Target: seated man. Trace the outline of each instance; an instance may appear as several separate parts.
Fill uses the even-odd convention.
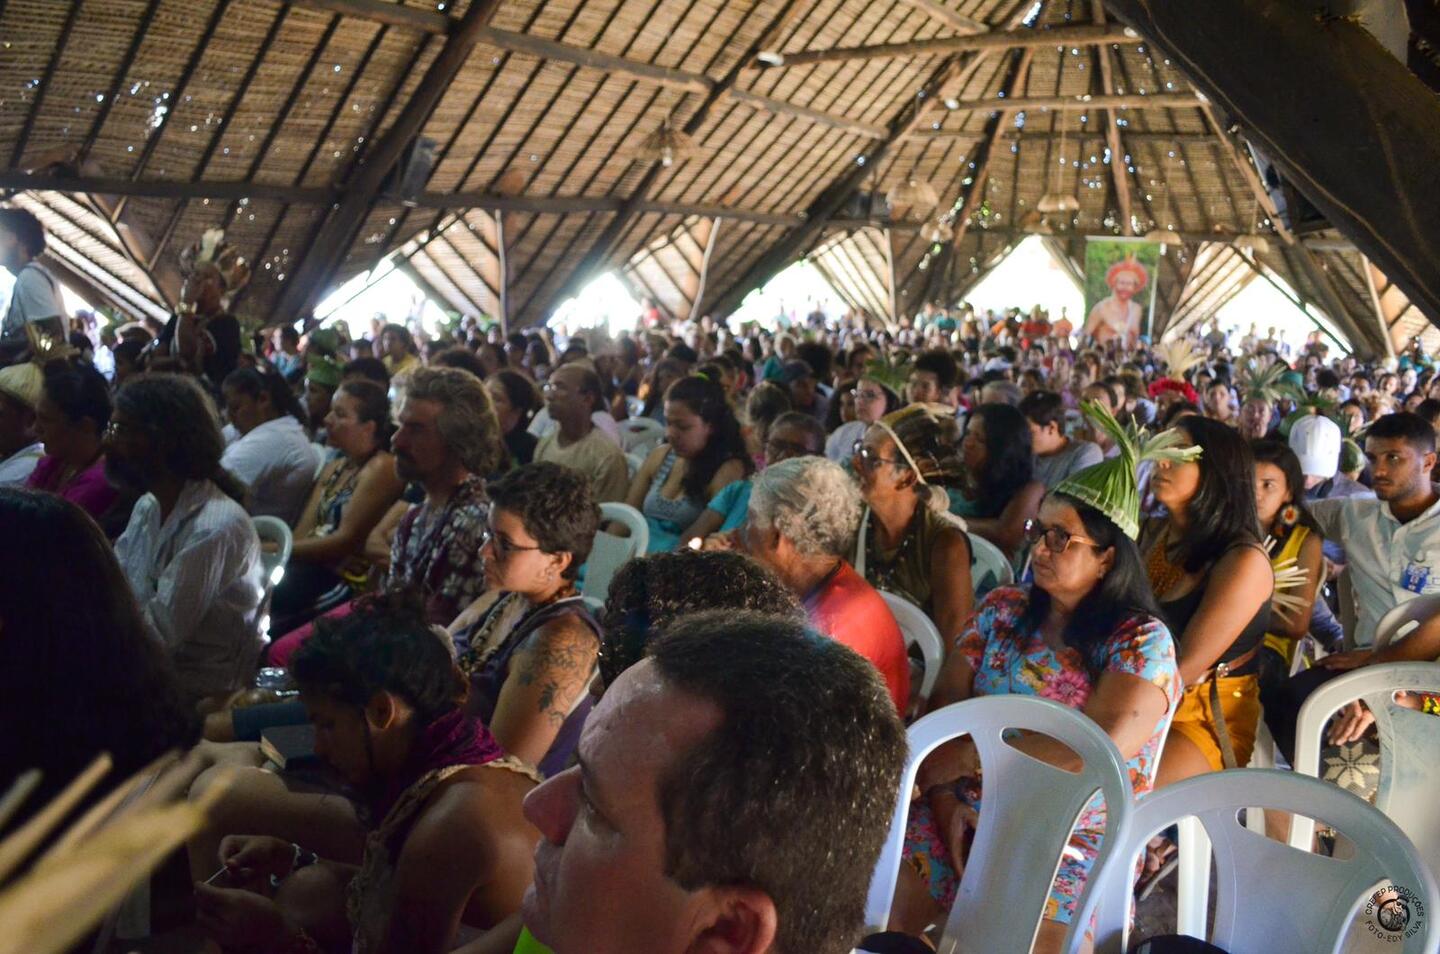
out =
[[[532,949],[536,939],[557,954],[678,954],[700,951],[728,954],[847,954],[859,940],[866,892],[889,824],[905,750],[904,730],[873,670],[852,652],[782,617],[730,613],[694,615],[678,623],[650,648],[650,656],[618,677],[591,715],[581,739],[579,765],[548,780],[526,798],[525,813],[541,832],[534,880],[521,909],[529,937],[513,948],[488,937],[463,950],[468,954]]]
[[[1044,483],[1047,490],[1051,490],[1072,474],[1101,462],[1104,458],[1103,452],[1092,442],[1069,438],[1065,433],[1066,419],[1064,403],[1060,395],[1052,391],[1037,391],[1024,398],[1018,407],[1026,418],[1030,428],[1035,459],[1034,477]]]
[[[558,426],[541,437],[534,454],[534,461],[562,464],[588,476],[597,503],[624,501],[630,484],[626,458],[617,443],[605,434],[594,422],[593,415],[605,406],[600,377],[585,364],[572,363],[556,368],[544,386],[545,406],[551,418]]]
[[[483,724],[462,712],[465,684],[446,647],[418,612],[384,602],[361,608],[342,621],[321,621],[313,638],[298,651],[292,670],[316,730],[315,753],[360,795],[358,815],[335,796],[290,794],[278,777],[252,769],[240,772],[212,814],[212,827],[237,832],[219,842],[218,859],[228,886],[196,885],[198,922],[228,952],[351,950],[372,954],[439,954],[451,950],[460,923],[488,928],[516,911],[532,875],[536,831],[521,814],[522,800],[533,787],[534,773],[503,753]],[[357,845],[365,828],[369,833],[357,868],[353,851],[333,846]],[[272,878],[281,879],[272,899],[266,896]]]
[[[264,590],[260,543],[250,518],[239,502],[245,489],[220,466],[224,444],[214,406],[191,377],[155,373],[131,380],[117,395],[105,439],[106,475],[115,486],[141,495],[114,550],[151,632],[169,651],[184,690],[195,701],[235,691],[250,682],[261,646],[259,613]]]
[[[910,670],[903,636],[882,596],[844,559],[852,546],[861,520],[861,497],[853,480],[836,464],[822,457],[799,457],[769,467],[754,478],[748,521],[741,533],[746,551],[772,569],[802,602],[813,626],[867,658],[883,676],[898,713],[907,711],[909,701]]]
[[[1297,674],[1283,686],[1274,717],[1266,713],[1278,745],[1288,759],[1293,759],[1295,722],[1301,707],[1312,691],[1344,671],[1376,663],[1434,660],[1440,653],[1440,638],[1430,638],[1429,627],[1378,650],[1373,648],[1379,621],[1391,609],[1416,595],[1440,593],[1440,495],[1429,478],[1436,462],[1436,437],[1430,425],[1413,413],[1403,412],[1380,417],[1367,432],[1364,449],[1373,471],[1375,499],[1353,497],[1315,501],[1309,507],[1327,539],[1344,541],[1358,609],[1353,651],[1326,656],[1317,667]]]

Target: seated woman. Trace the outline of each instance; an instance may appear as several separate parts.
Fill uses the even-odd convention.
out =
[[[532,771],[504,753],[482,723],[462,711],[466,685],[442,640],[418,612],[378,600],[340,621],[322,620],[314,637],[297,652],[292,671],[316,731],[315,751],[358,795],[356,809],[348,811],[337,796],[291,794],[276,776],[244,771],[218,807],[214,822],[231,825],[213,857],[235,887],[195,886],[198,923],[227,951],[350,950],[367,954],[440,954],[451,949],[461,923],[486,929],[514,913],[531,881],[537,832],[523,817],[520,806],[536,780]],[[348,825],[354,839],[366,835],[357,867],[353,852],[332,855],[327,850]],[[270,899],[271,878],[280,884]]]
[[[1198,460],[1158,461],[1150,478],[1150,490],[1169,515],[1146,522],[1139,541],[1152,587],[1167,625],[1175,635],[1184,696],[1165,747],[1158,784],[1162,786],[1194,775],[1249,763],[1259,715],[1256,657],[1269,626],[1274,576],[1257,532],[1253,459],[1247,442],[1228,426],[1197,416],[1183,417],[1176,428],[1184,444],[1204,448]],[[1214,715],[1217,707],[1223,713],[1223,722]]]
[[[899,409],[901,402],[897,391],[884,381],[893,379],[886,372],[890,365],[879,363],[872,363],[854,385],[852,391],[855,410],[855,419],[834,429],[826,443],[824,456],[837,463],[844,464],[850,461],[855,442],[863,439],[867,429],[882,417]]]
[[[0,671],[10,675],[0,696],[0,720],[11,729],[0,735],[0,779],[12,780],[31,768],[43,771],[39,790],[21,807],[22,817],[45,804],[99,754],[109,752],[115,767],[89,796],[97,801],[113,787],[169,750],[190,746],[198,735],[199,723],[192,705],[188,705],[161,643],[151,636],[110,545],[96,524],[78,506],[55,495],[17,488],[0,488],[0,526],[5,527],[5,544],[0,553]],[[75,581],[83,581],[83,596],[77,591]],[[12,826],[25,818],[10,818]]]
[[[1251,448],[1255,463],[1254,482],[1259,527],[1277,579],[1277,591],[1272,600],[1271,624],[1259,656],[1260,691],[1262,704],[1268,691],[1287,678],[1298,640],[1308,633],[1321,579],[1323,538],[1318,524],[1304,505],[1304,477],[1298,456],[1283,440],[1252,440]]]
[[[755,480],[748,520],[740,533],[746,552],[775,572],[802,602],[814,627],[868,659],[882,675],[899,714],[909,711],[910,669],[904,638],[885,600],[845,559],[859,526],[862,503],[854,483],[838,464],[817,456],[797,458],[768,467]]]
[[[856,544],[854,567],[874,588],[904,596],[925,611],[946,639],[958,633],[973,609],[971,550],[963,525],[945,512],[945,495],[941,484],[959,474],[959,463],[954,457],[951,420],[917,404],[876,421],[853,451],[853,465],[866,506]]]
[[[551,752],[561,725],[585,691],[594,670],[599,646],[598,628],[574,585],[578,569],[587,560],[599,523],[599,511],[584,475],[556,463],[536,463],[512,471],[488,486],[491,503],[489,530],[482,551],[489,591],[464,611],[449,628],[459,651],[459,664],[472,683],[466,710],[484,720],[506,752],[545,768],[564,762],[570,752]]]
[[[769,429],[779,417],[793,410],[793,404],[788,390],[773,382],[761,381],[750,393],[746,401],[742,429],[748,451],[757,468],[765,466],[765,452]]]
[[[532,462],[539,438],[528,431],[529,423],[543,403],[533,382],[523,374],[509,369],[502,369],[491,375],[486,381],[510,460],[507,468],[526,465]]]
[[[1136,795],[1152,788],[1158,754],[1180,695],[1174,643],[1154,601],[1132,535],[1137,534],[1138,500],[1134,474],[1139,452],[1127,441],[1121,456],[1071,476],[1045,499],[1038,519],[1032,524],[1034,583],[1028,586],[995,590],[986,597],[949,654],[929,706],[932,711],[972,697],[1016,693],[1053,699],[1081,710],[1107,732],[1126,759]],[[978,811],[982,768],[969,738],[946,743],[922,763],[917,783],[923,797],[912,805],[907,828],[906,857],[891,926],[915,935],[946,912],[953,902],[964,864],[967,836]],[[1059,950],[1104,832],[1104,810],[1097,797],[1082,813],[1059,865],[1034,950],[1045,954]],[[1034,757],[1061,767],[1079,767],[1071,750],[1041,735],[1027,735],[1012,744]]]
[[[973,410],[968,419],[961,447],[964,464],[964,476],[959,492],[951,495],[951,511],[965,519],[968,529],[993,543],[1013,561],[1023,546],[1026,523],[1035,517],[1046,489],[1041,481],[1033,479],[1034,461],[1029,423],[1017,408],[1003,404],[982,404]]]
[[[729,533],[739,528],[747,520],[753,477],[729,483],[710,502],[702,513],[680,536],[683,541],[703,540],[715,533]],[[812,416],[798,412],[787,412],[776,419],[769,432],[764,455],[768,466],[801,456],[815,456],[821,454],[825,433]]]
[[[278,373],[262,373],[254,368],[240,368],[228,375],[221,388],[227,417],[241,436],[226,448],[221,464],[247,487],[247,509],[253,516],[274,516],[293,526],[299,518],[315,482],[317,460],[305,428],[308,414],[288,384]]]
[[[284,577],[274,592],[271,611],[274,619],[271,632],[285,633],[349,599],[354,591],[367,586],[370,564],[362,557],[368,535],[399,497],[404,489],[388,447],[391,433],[390,403],[384,387],[369,381],[348,380],[337,390],[326,424],[328,444],[342,453],[321,471],[295,529],[292,554]]]
[[[745,448],[739,425],[728,403],[722,385],[696,374],[676,382],[665,397],[666,441],[652,451],[633,479],[626,503],[645,514],[650,533],[648,553],[674,550],[681,542],[680,534],[694,523],[709,502],[723,487],[752,473],[755,468]]]
[[[58,359],[45,364],[41,394],[35,413],[36,436],[44,443],[45,453],[25,483],[30,488],[52,492],[79,506],[102,526],[108,538],[116,539],[126,526],[135,497],[123,495],[106,480],[103,439],[112,411],[109,387],[103,376],[90,363],[79,359]]]

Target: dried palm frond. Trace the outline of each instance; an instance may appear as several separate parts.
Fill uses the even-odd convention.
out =
[[[1295,558],[1289,558],[1273,565],[1275,582],[1272,600],[1272,609],[1281,615],[1292,618],[1297,614],[1304,611],[1311,603],[1304,594],[1304,589],[1308,583],[1309,575],[1303,568],[1299,567]]]
[[[1203,361],[1203,357],[1196,349],[1193,342],[1187,338],[1176,338],[1163,343],[1160,350],[1167,367],[1167,376],[1173,380],[1183,382],[1185,378],[1185,372]]]
[[[1281,361],[1264,362],[1256,357],[1250,357],[1245,360],[1236,374],[1236,382],[1240,392],[1242,401],[1261,400],[1274,404],[1284,399],[1300,400],[1305,396],[1283,379],[1292,370]]]
[[[865,366],[863,376],[884,386],[899,395],[903,395],[912,369],[911,359],[903,357],[897,360],[881,357],[869,361]]]
[[[174,756],[163,759],[124,782],[62,833],[58,827],[111,769],[110,759],[103,754],[32,818],[0,843],[0,954],[62,954],[91,931],[173,851],[199,831],[207,812],[226,786],[192,803],[175,802],[193,773],[174,765]],[[0,825],[13,814],[39,781],[39,773],[26,773],[0,799]],[[45,841],[53,839],[51,847],[19,877],[11,877]]]

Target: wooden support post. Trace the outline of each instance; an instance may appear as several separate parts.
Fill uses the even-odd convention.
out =
[[[885,247],[886,269],[886,277],[888,292],[889,320],[887,323],[892,330],[899,327],[899,317],[898,290],[893,233],[889,227],[883,231]]]
[[[500,0],[477,0],[456,24],[405,106],[344,190],[344,197],[321,226],[310,249],[276,303],[272,317],[279,324],[292,324],[327,292],[388,174],[430,117],[478,41],[480,32],[496,10]]]
[[[713,255],[718,239],[722,220],[718,218],[709,220],[709,228],[704,244],[704,249],[698,278],[696,282],[689,317],[691,321],[697,321],[701,315],[701,307],[706,288]]]
[[[495,226],[497,271],[496,296],[499,323],[503,334],[509,334],[509,301],[508,286],[509,272],[506,241],[506,226],[503,212],[494,212],[493,217]]]
[[[783,61],[777,66],[787,68],[825,62],[936,55],[1030,47],[1083,46],[1099,44],[1137,44],[1144,41],[1136,34],[1119,25],[1098,29],[1090,25],[1044,29],[1022,28],[958,37],[949,37],[858,47],[811,50],[783,54]],[[776,64],[752,60],[749,68],[756,70],[775,69]]]
[[[1391,278],[1432,321],[1440,320],[1440,274],[1433,265],[1440,257],[1440,189],[1434,188],[1434,170],[1440,166],[1440,98],[1360,26],[1346,18],[1317,15],[1313,7],[1284,0],[1107,0],[1108,10],[1161,45],[1216,107],[1238,123],[1295,186]]]

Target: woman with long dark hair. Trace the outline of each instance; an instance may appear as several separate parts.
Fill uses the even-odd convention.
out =
[[[529,423],[543,404],[540,393],[531,380],[521,373],[507,368],[494,372],[486,381],[502,435],[510,459],[508,468],[527,465],[532,462],[539,438],[528,431]]]
[[[1013,559],[1023,545],[1026,523],[1035,517],[1045,492],[1044,484],[1034,478],[1034,459],[1031,433],[1027,420],[1017,408],[1006,404],[981,404],[969,416],[961,443],[961,452],[965,470],[958,489],[950,495],[951,511],[965,519],[968,529],[993,543]]]
[[[1027,531],[1032,543],[1033,584],[991,591],[955,641],[930,701],[931,711],[971,697],[1010,694],[1036,695],[1079,709],[1106,731],[1124,756],[1137,795],[1152,788],[1163,738],[1180,696],[1174,641],[1154,601],[1136,544],[1139,508],[1134,469],[1141,456],[1174,456],[1173,435],[1136,449],[1108,414],[1096,411],[1096,419],[1122,443],[1120,456],[1066,478],[1046,499]],[[908,865],[899,886],[892,927],[917,935],[949,909],[963,868],[968,831],[978,814],[982,773],[973,744],[967,738],[943,745],[922,764],[918,780],[922,798],[911,807],[907,835]],[[1098,795],[1083,811],[1060,863],[1035,948],[1036,952],[1058,951],[1095,857],[1105,821]],[[1034,757],[1062,767],[1080,768],[1071,750],[1042,736],[1030,735],[1011,743]]]
[[[645,514],[650,532],[649,553],[674,550],[680,544],[680,534],[700,516],[709,501],[725,486],[750,475],[755,470],[738,423],[721,384],[702,375],[692,375],[674,383],[665,398],[666,441],[653,450],[634,478],[626,503]]]
[[[1145,524],[1139,541],[1152,587],[1166,621],[1177,640],[1180,671],[1186,690],[1166,744],[1159,784],[1163,785],[1208,771],[1248,764],[1259,714],[1256,656],[1269,625],[1274,576],[1259,537],[1254,487],[1254,464],[1248,443],[1231,428],[1200,416],[1182,417],[1176,429],[1185,444],[1204,448],[1197,461],[1159,461],[1150,479],[1150,491],[1168,514]]]
[[[36,434],[44,444],[45,453],[26,482],[27,487],[52,492],[76,504],[99,523],[111,539],[118,537],[126,525],[135,496],[122,494],[105,478],[104,433],[113,411],[109,387],[103,376],[86,360],[75,358],[53,360],[44,365],[41,396],[35,412]]]
[[[226,416],[241,436],[226,448],[221,464],[248,487],[247,510],[254,516],[275,516],[294,526],[315,482],[318,460],[305,429],[308,419],[307,412],[284,379],[277,372],[262,372],[255,368],[240,368],[228,375],[222,385]]]
[[[0,779],[11,780],[33,767],[43,771],[40,790],[25,805],[42,806],[99,754],[108,751],[115,766],[92,797],[97,797],[170,749],[189,747],[198,736],[198,716],[186,703],[162,644],[151,635],[108,541],[93,520],[76,505],[49,493],[0,487],[0,526],[4,526],[6,545],[0,551],[0,721],[8,730],[0,734]],[[74,581],[83,581],[84,596],[76,596]]]

